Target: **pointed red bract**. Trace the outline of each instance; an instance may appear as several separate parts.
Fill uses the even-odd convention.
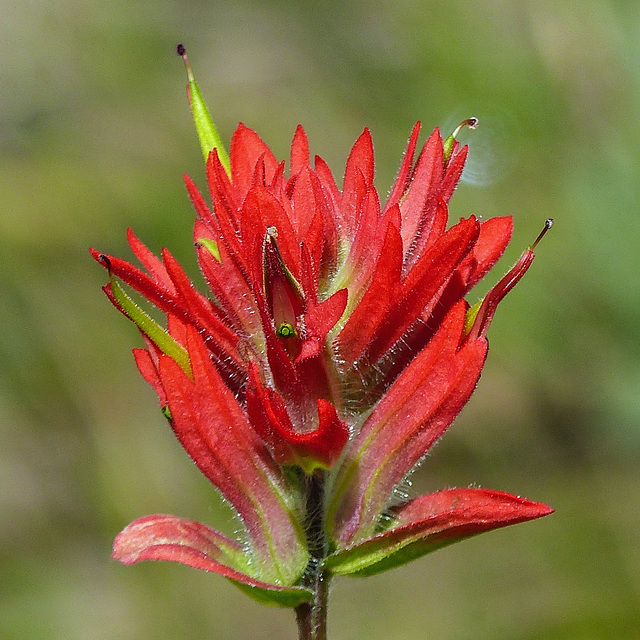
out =
[[[550,508],[502,493],[469,489],[447,490],[389,508],[395,490],[452,422],[474,390],[487,354],[486,334],[499,302],[524,274],[534,258],[531,248],[477,306],[470,308],[464,297],[501,257],[513,232],[510,216],[480,222],[474,215],[449,225],[448,203],[462,174],[468,149],[435,130],[418,151],[419,123],[413,128],[398,175],[385,204],[374,184],[374,154],[371,134],[366,128],[349,153],[341,189],[326,163],[317,156],[311,165],[308,139],[302,127],[295,129],[288,170],[257,134],[241,123],[232,138],[229,174],[217,148],[212,150],[205,165],[211,205],[187,176],[184,182],[197,214],[194,236],[199,265],[211,292],[200,293],[167,249],[159,259],[129,230],[129,242],[144,271],[122,260],[93,251],[94,257],[110,271],[110,282],[104,289],[115,306],[139,325],[148,348],[134,350],[139,371],[156,392],[161,406],[183,448],[237,513],[244,529],[240,544],[198,523],[169,516],[152,516],[134,522],[117,537],[113,557],[127,564],[147,559],[169,560],[220,573],[262,600],[295,606],[311,597],[299,584],[320,566],[308,549],[333,549],[322,566],[337,573],[363,575],[380,571],[472,534],[545,515]],[[121,280],[166,315],[166,331],[131,300],[117,281]],[[310,488],[322,484],[323,500],[310,506]]]
[[[460,302],[450,313],[433,339],[398,378],[379,402],[349,445],[344,461],[338,471],[328,523],[332,536],[343,545],[372,535],[394,488],[424,456],[432,445],[448,427],[464,405],[474,389],[484,363],[487,343],[482,339],[469,342],[460,347],[464,326],[465,306]]]
[[[347,546],[327,558],[326,564],[333,572],[344,575],[366,576],[375,574],[406,563],[430,552],[477,534],[549,515],[554,510],[546,505],[501,492],[472,488],[447,490],[419,497],[400,507],[393,509],[390,516],[392,524],[390,529],[352,546]]]
[[[384,243],[369,287],[362,299],[352,312],[347,323],[337,339],[336,345],[341,358],[352,367],[365,350],[388,312],[400,284],[400,280],[402,261],[402,242],[398,230],[393,224],[389,224],[387,228]]]
[[[407,276],[396,293],[394,303],[377,329],[374,338],[368,346],[366,355],[370,363],[374,363],[392,348],[418,319],[425,308],[431,309],[436,303],[439,292],[441,292],[459,263],[470,250],[479,233],[479,226],[473,215],[470,219],[462,221],[450,229],[426,252]]]
[[[290,587],[264,582],[248,574],[251,566],[244,566],[244,549],[239,543],[198,522],[161,514],[143,517],[129,524],[115,539],[112,558],[128,565],[147,560],[156,560],[177,562],[202,570],[215,572],[232,581],[242,588],[251,592],[253,596],[262,601],[283,606],[295,606],[310,599],[312,595],[308,590],[298,587]]]
[[[193,383],[171,358],[161,357],[159,369],[160,380],[167,398],[173,429],[181,443],[200,469],[237,511],[251,537],[252,546],[258,561],[271,569],[269,578],[287,584],[293,578],[298,577],[304,568],[304,542],[301,538],[297,523],[290,512],[294,505],[284,476],[269,454],[264,443],[252,429],[245,413],[213,365],[199,336],[190,330],[188,347],[193,373]]]
[[[275,460],[283,466],[298,466],[310,473],[317,468],[330,468],[338,458],[349,437],[349,430],[346,424],[338,418],[335,408],[328,402],[319,398],[317,402],[317,418],[313,429],[303,433],[295,430],[283,399],[271,389],[266,389],[262,383],[255,365],[250,365],[249,374],[249,385],[247,391],[247,412],[254,429],[269,447]]]
[[[240,123],[231,141],[231,162],[232,184],[238,194],[246,194],[254,182],[255,170],[260,160],[263,164],[265,182],[269,182],[275,174],[279,163],[268,147],[256,133]]]

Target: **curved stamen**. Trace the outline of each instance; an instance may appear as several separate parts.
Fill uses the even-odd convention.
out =
[[[481,304],[473,307],[468,311],[466,324],[468,328],[466,339],[471,340],[486,336],[498,305],[502,300],[524,275],[532,263],[535,256],[534,250],[553,224],[553,219],[549,218],[545,222],[544,227],[536,239],[523,253],[517,262],[512,268],[486,295]]]

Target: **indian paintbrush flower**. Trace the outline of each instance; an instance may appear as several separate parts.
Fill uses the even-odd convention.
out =
[[[476,388],[487,354],[486,334],[498,304],[533,262],[535,242],[510,272],[473,308],[464,298],[502,255],[513,233],[511,216],[479,221],[474,215],[449,225],[448,204],[463,171],[468,148],[434,130],[416,156],[421,124],[414,127],[396,180],[384,204],[374,185],[374,151],[367,128],[351,148],[341,189],[321,157],[310,162],[308,139],[302,126],[294,133],[288,169],[251,128],[239,124],[227,155],[187,63],[189,97],[205,159],[211,206],[186,175],[186,187],[197,214],[194,237],[199,265],[211,291],[199,293],[166,248],[159,259],[129,230],[129,242],[144,271],[116,257],[93,251],[94,257],[109,270],[105,291],[115,306],[138,325],[147,348],[133,350],[139,371],[157,393],[162,410],[186,452],[239,515],[244,535],[234,540],[200,523],[168,515],[152,515],[134,521],[117,536],[112,557],[128,565],[143,560],[171,560],[223,575],[259,600],[297,608],[301,638],[323,638],[326,583],[331,575],[369,575],[394,567],[470,535],[543,516],[553,511],[545,505],[500,492],[476,488],[452,489],[401,501],[394,492],[452,422]],[[164,329],[133,302],[119,282],[125,282],[167,316]],[[475,128],[476,119],[461,123]]]

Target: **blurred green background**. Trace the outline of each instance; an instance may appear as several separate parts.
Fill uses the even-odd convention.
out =
[[[126,257],[125,230],[130,225],[155,251],[166,245],[196,274],[191,235],[193,216],[180,176],[185,171],[203,186],[201,155],[185,99],[183,66],[173,47],[184,41],[196,74],[225,140],[240,120],[258,131],[280,157],[286,157],[295,125],[304,123],[313,148],[341,175],[348,150],[365,125],[371,128],[376,146],[378,189],[387,194],[413,123],[422,119],[425,136],[436,124],[449,131],[467,115],[480,117],[480,129],[464,136],[471,146],[470,167],[452,202],[452,216],[514,214],[515,240],[485,288],[512,264],[550,216],[556,221],[529,273],[502,305],[490,332],[491,352],[480,386],[466,411],[412,479],[416,492],[475,483],[545,501],[558,509],[552,517],[473,539],[376,578],[336,580],[329,619],[331,640],[575,640],[640,638],[640,327],[640,188],[640,4],[636,0],[444,1],[379,0],[293,1],[116,0],[0,2],[0,286],[0,637],[8,639],[293,639],[296,635],[292,613],[255,604],[223,579],[180,566],[152,563],[126,568],[108,560],[113,536],[134,517],[156,512],[172,513],[228,528],[231,518],[170,434],[152,392],[137,374],[129,349],[141,345],[136,330],[111,307],[100,290],[106,275],[88,256],[89,245]]]

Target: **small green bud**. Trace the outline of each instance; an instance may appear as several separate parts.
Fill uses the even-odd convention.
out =
[[[201,245],[207,249],[214,257],[220,263],[222,262],[217,243],[211,239],[205,238],[198,238],[197,243]]]
[[[297,333],[294,328],[291,324],[284,322],[286,323],[281,323],[278,327],[276,331],[276,335],[281,338],[285,338],[296,337]]]
[[[172,419],[172,415],[168,404],[161,407],[161,411],[163,415],[167,420],[171,421]]]
[[[483,302],[483,300],[481,299],[468,309],[465,316],[463,335],[466,336],[469,334],[474,324]]]

